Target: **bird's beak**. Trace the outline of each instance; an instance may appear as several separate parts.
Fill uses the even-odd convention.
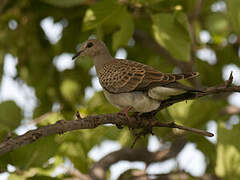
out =
[[[75,54],[72,58],[72,60],[74,60],[84,51],[82,50],[81,50]]]

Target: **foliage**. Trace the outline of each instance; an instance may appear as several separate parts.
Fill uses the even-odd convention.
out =
[[[223,82],[223,70],[229,65],[239,66],[240,0],[211,0],[205,1],[177,0],[173,1],[165,0],[104,0],[100,1],[90,0],[6,0],[6,3],[0,4],[0,79],[7,75],[4,71],[5,55],[10,54],[18,59],[16,75],[10,78],[18,84],[25,84],[29,87],[33,88],[37,99],[37,107],[34,108],[32,120],[24,116],[24,108],[19,106],[13,101],[2,101],[0,105],[0,139],[3,140],[8,134],[27,123],[34,122],[38,126],[53,123],[62,118],[71,119],[78,108],[82,116],[93,114],[117,112],[105,99],[103,93],[94,87],[96,76],[91,68],[93,64],[88,57],[74,62],[73,68],[61,70],[55,65],[54,59],[64,53],[75,53],[82,42],[92,36],[102,39],[106,44],[113,55],[122,47],[126,50],[128,58],[151,65],[163,72],[172,72],[185,71],[177,64],[186,63],[193,63],[196,71],[200,72],[199,84],[202,88]],[[55,177],[51,177],[51,173],[59,166],[70,161],[81,173],[88,173],[94,162],[89,156],[91,149],[106,140],[112,140],[120,143],[123,148],[129,146],[134,139],[126,128],[121,130],[111,126],[104,126],[95,129],[78,131],[44,138],[33,144],[27,145],[7,154],[0,158],[0,171],[7,171],[8,164],[15,166],[16,170],[9,176],[9,180],[14,179],[61,179],[67,176],[61,173]],[[160,121],[174,121],[195,128],[206,129],[207,123],[213,119],[218,125],[217,143],[213,143],[202,137],[190,134],[185,138],[190,142],[195,143],[197,148],[204,154],[207,164],[206,173],[212,173],[226,179],[232,179],[240,177],[240,144],[238,139],[239,135],[239,117],[237,113],[238,124],[227,130],[226,124],[230,123],[231,114],[219,115],[222,110],[229,105],[227,99],[230,94],[215,96],[176,104],[158,114]],[[140,31],[146,34],[167,51],[179,63],[174,63],[164,56],[153,50],[146,42],[136,35],[136,31]],[[55,24],[62,28],[61,37],[55,42],[51,41],[42,25],[44,19],[53,18]],[[176,132],[164,128],[155,132],[159,139],[171,142],[175,139],[170,137]],[[200,51],[207,48],[214,56],[208,61],[199,55]],[[136,146],[147,146],[147,139],[139,142]],[[89,89],[94,91],[93,96],[89,97]],[[203,40],[203,33],[207,34],[207,40]]]

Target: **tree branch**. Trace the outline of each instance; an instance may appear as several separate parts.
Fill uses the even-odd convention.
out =
[[[205,131],[178,125],[172,122],[170,123],[161,123],[156,120],[155,116],[142,116],[140,120],[132,115],[131,121],[127,118],[116,113],[114,114],[105,114],[101,115],[89,116],[85,118],[80,118],[79,116],[77,120],[71,120],[67,121],[65,120],[61,120],[54,124],[41,127],[35,130],[31,130],[24,134],[13,138],[9,138],[4,141],[0,144],[0,156],[19,147],[28,144],[32,143],[39,139],[39,138],[55,134],[60,134],[69,131],[80,129],[90,129],[95,128],[100,125],[107,124],[111,124],[124,125],[135,129],[139,128],[160,127],[178,128],[199,134],[209,136],[213,136],[213,134]],[[225,84],[208,88],[205,91],[193,93],[187,93],[177,96],[168,99],[162,102],[160,106],[154,113],[156,113],[161,110],[170,106],[175,103],[191,99],[196,99],[205,96],[215,94],[223,93],[240,92],[240,86],[231,86],[231,75],[229,79]],[[129,123],[132,121],[138,123]]]
[[[124,125],[135,129],[151,127],[160,127],[179,128],[192,131],[192,132],[196,132],[201,131],[193,128],[184,127],[184,126],[177,125],[174,123],[163,123],[157,122],[155,118],[151,117],[151,118],[144,119],[139,123],[129,123],[129,119],[128,119],[124,116],[120,115],[117,113],[113,114],[105,114],[92,116],[88,116],[88,117],[76,120],[61,120],[54,124],[49,125],[40,127],[40,128],[33,130],[31,130],[24,134],[13,138],[9,138],[1,143],[0,146],[0,155],[2,155],[6,153],[24,145],[29,144],[34,142],[40,138],[51,135],[56,134],[61,134],[65,132],[70,131],[81,129],[91,129],[95,128],[100,125],[107,124],[113,124]],[[131,117],[131,121],[136,121],[135,117]]]
[[[182,137],[177,137],[173,142],[170,148],[163,150],[154,152],[150,152],[145,148],[140,148],[134,149],[124,148],[120,150],[111,153],[105,156],[100,160],[94,164],[89,173],[91,178],[95,180],[101,180],[106,179],[106,172],[112,164],[113,164],[121,160],[134,161],[142,161],[146,163],[147,165],[154,162],[160,162],[173,158],[182,150],[185,145],[187,141]]]
[[[165,174],[145,174],[143,173],[137,176],[137,175],[132,174],[131,180],[132,179],[136,180],[141,178],[142,177],[151,177],[151,179],[156,180],[173,180],[177,179],[186,180],[192,179],[199,180],[221,180],[214,174],[205,174],[199,177],[195,177],[186,172],[182,171],[177,171],[179,172],[172,172]],[[146,178],[142,180],[147,180],[147,178]]]

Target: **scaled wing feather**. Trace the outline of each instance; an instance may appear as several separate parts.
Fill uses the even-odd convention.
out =
[[[187,79],[195,77],[199,74],[197,73],[173,74],[160,72],[153,68],[144,64],[139,63],[134,61],[123,60],[119,60],[121,59],[105,64],[99,74],[100,85],[101,84],[103,88],[112,93],[124,93],[134,91],[146,91],[153,87],[160,86],[171,87],[173,83],[179,80],[183,79]]]

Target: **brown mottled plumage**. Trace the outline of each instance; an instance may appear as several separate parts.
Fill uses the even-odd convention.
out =
[[[146,91],[154,87],[158,86],[171,87],[175,84],[177,85],[176,81],[184,79],[189,79],[197,76],[199,74],[197,73],[174,74],[164,73],[160,72],[149,66],[137,62],[119,59],[119,60],[110,62],[105,64],[103,68],[99,72],[99,78],[100,82],[104,89],[112,93],[124,93],[134,91]],[[184,86],[181,87],[185,90],[193,90],[192,88]]]
[[[184,85],[177,81],[184,79],[189,79],[198,76],[198,72],[177,74],[163,73],[158,71],[150,66],[140,63],[133,61],[126,60],[120,59],[116,59],[111,56],[105,44],[101,41],[92,39],[87,41],[83,43],[80,50],[73,58],[73,59],[79,56],[88,56],[92,58],[94,62],[101,86],[103,87],[105,95],[110,102],[117,107],[122,108],[131,107],[133,111],[142,112],[149,112],[155,110],[160,105],[161,101],[173,96],[188,92],[193,92],[198,90],[192,88]]]

